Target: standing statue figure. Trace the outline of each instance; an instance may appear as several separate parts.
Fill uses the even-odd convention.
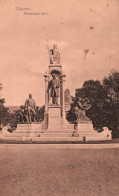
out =
[[[57,49],[57,45],[53,45],[53,49],[49,49],[48,47],[49,56],[50,60],[50,64],[60,64],[60,55]]]
[[[60,85],[60,81],[57,79],[55,74],[52,74],[52,77],[53,79],[49,81],[48,90],[48,92],[50,88],[50,97],[52,97],[52,103],[58,105],[59,90]]]
[[[30,123],[35,120],[35,118],[36,110],[35,112],[36,106],[35,101],[32,97],[32,94],[29,94],[29,98],[25,101],[25,110],[27,111],[28,119],[29,123]],[[32,118],[33,116],[33,120]]]

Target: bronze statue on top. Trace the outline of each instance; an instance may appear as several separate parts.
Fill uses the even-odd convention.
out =
[[[48,48],[49,56],[50,60],[50,64],[60,64],[60,55],[57,49],[57,45],[56,44],[52,46],[54,47],[51,49]]]

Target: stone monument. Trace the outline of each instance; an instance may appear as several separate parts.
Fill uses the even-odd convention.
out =
[[[45,130],[59,129],[63,129],[67,123],[68,126],[69,125],[65,117],[65,111],[64,88],[65,80],[66,74],[65,76],[64,72],[60,63],[60,55],[57,49],[57,47],[55,44],[52,49],[48,49],[50,63],[48,69],[44,75],[45,79],[45,119],[44,117]]]
[[[29,98],[25,100],[25,105],[22,109],[21,107],[21,122],[20,120],[17,124],[17,128],[14,132],[10,134],[8,132],[8,136],[15,138],[15,137],[20,138],[22,139],[23,137],[26,141],[28,138],[32,138],[39,137],[41,132],[42,132],[42,124],[41,126],[40,122],[36,122],[35,118],[36,112],[36,105],[35,101],[32,97],[32,94],[29,94]]]
[[[78,105],[75,108],[75,110],[77,114],[77,125],[76,129],[78,134],[79,134],[79,138],[83,141],[88,141],[93,140],[91,141],[102,140],[110,140],[112,138],[111,134],[111,130],[110,132],[107,127],[103,127],[102,131],[103,132],[99,133],[95,130],[93,129],[93,125],[91,120],[86,116],[86,111],[88,111],[91,107],[91,105],[86,101],[84,101],[79,97]]]
[[[83,102],[79,97],[79,102],[76,108],[77,116],[78,121],[76,123],[75,130],[73,124],[71,124],[66,121],[65,110],[65,106],[66,96],[64,96],[64,90],[68,95],[68,101],[70,101],[69,91],[65,91],[65,79],[66,75],[65,75],[60,62],[60,55],[56,45],[54,45],[53,48],[48,48],[49,58],[49,64],[48,69],[44,75],[45,79],[45,108],[44,121],[42,125],[40,122],[35,122],[35,115],[36,111],[35,100],[33,100],[31,93],[25,103],[25,114],[23,110],[23,115],[26,115],[27,122],[22,122],[17,124],[17,129],[12,133],[8,133],[8,127],[4,127],[2,130],[2,133],[0,133],[0,138],[5,139],[11,140],[16,139],[20,141],[22,140],[43,141],[43,142],[52,141],[56,142],[57,141],[82,141],[111,140],[111,133],[107,127],[103,127],[103,133],[97,133],[93,128],[92,123],[90,119],[86,117],[86,111],[91,107],[90,104]]]

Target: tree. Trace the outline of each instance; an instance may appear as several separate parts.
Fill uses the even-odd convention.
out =
[[[74,109],[77,105],[78,107],[78,102],[82,103],[85,107],[85,104],[90,105],[91,105],[90,109],[87,111],[86,112],[86,116],[92,120],[93,125],[95,130],[101,131],[104,126],[110,127],[109,126],[109,121],[106,119],[109,119],[108,113],[105,113],[105,109],[108,108],[108,98],[107,93],[102,84],[98,80],[94,81],[95,80],[88,80],[90,81],[85,81],[82,87],[83,88],[76,89],[75,98],[74,96],[73,102],[71,108],[71,109],[68,113],[68,114],[70,117],[70,119],[72,114],[75,119],[76,113]],[[68,118],[69,120],[69,117]]]
[[[46,106],[42,106],[39,110],[38,108],[38,113],[36,109],[37,116],[38,114],[38,119],[40,122],[44,120],[45,107]]]
[[[5,103],[5,99],[1,99],[0,97],[0,110],[2,108],[4,103]],[[1,82],[0,84],[0,92],[3,88]]]
[[[74,121],[76,114],[74,108],[78,105],[78,101],[85,103],[91,104],[91,108],[86,112],[87,117],[91,119],[95,130],[101,131],[104,126],[108,127],[112,132],[113,137],[118,137],[119,135],[119,72],[113,70],[109,75],[103,79],[102,84],[100,81],[96,80],[97,81],[91,80],[85,81],[82,87],[83,88],[76,89],[75,97],[73,98],[73,102],[71,106],[71,110],[67,112],[67,119],[70,121],[74,122]]]
[[[112,128],[113,132],[113,136],[116,137],[118,137],[119,135],[119,72],[115,71],[117,70],[112,70],[110,74],[109,74],[107,78],[106,76],[103,80],[103,86],[106,92],[107,92],[108,98],[109,108],[107,108],[108,113],[109,111],[110,117],[110,124]]]
[[[97,105],[102,105],[104,101],[105,98],[106,100],[107,96],[106,92],[105,90],[101,84],[100,81],[96,80],[97,81],[91,80],[87,81],[85,81],[82,87],[83,88],[77,89],[76,90],[76,97],[79,98],[81,98],[85,103],[85,101],[91,104],[92,106],[96,104]]]
[[[13,117],[15,116],[9,113],[9,109],[5,107],[4,108],[5,99],[1,98],[3,99],[0,99],[0,129],[2,129],[2,126],[6,126],[8,123],[11,127],[11,129],[15,129],[16,125],[16,119]],[[3,88],[1,82],[0,84],[0,92]]]
[[[119,72],[118,72],[115,70],[111,71],[111,72],[107,78],[106,76],[103,80],[103,85],[108,94],[108,96],[111,100],[112,102],[117,104],[119,101]]]

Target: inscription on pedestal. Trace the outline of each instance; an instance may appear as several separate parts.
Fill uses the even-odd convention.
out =
[[[54,108],[49,108],[49,115],[55,115],[60,116],[61,115],[61,111],[60,108],[56,108],[52,107]]]
[[[61,128],[62,124],[61,119],[61,107],[55,107],[57,108],[53,107],[49,107],[49,113],[48,111],[49,114],[48,125],[49,123],[48,128],[48,129],[53,128],[53,129],[57,129]]]

